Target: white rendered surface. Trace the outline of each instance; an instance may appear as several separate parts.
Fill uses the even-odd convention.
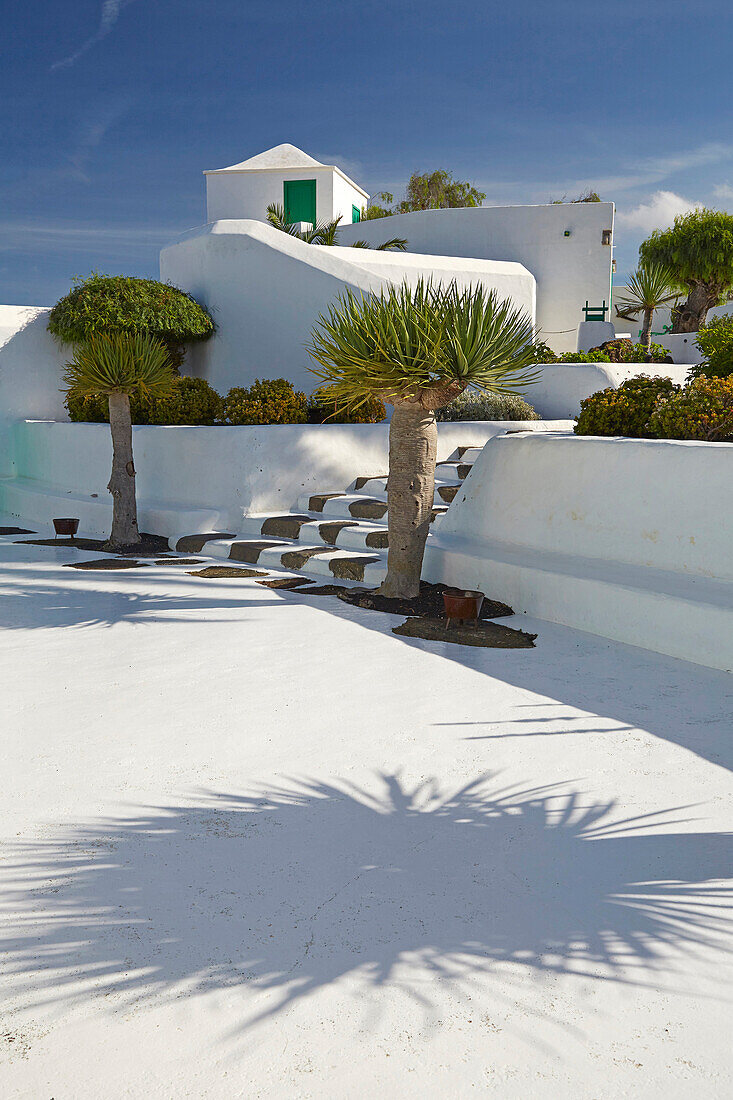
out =
[[[137,426],[132,430],[141,529],[171,537],[203,530],[229,530],[238,534],[243,513],[294,508],[303,493],[341,491],[357,477],[387,473],[389,424],[369,425],[286,425],[229,427]],[[111,499],[106,487],[111,467],[111,440],[108,424],[78,424],[36,421],[15,423],[10,437],[15,478],[0,479],[0,510],[49,525],[53,516],[72,515],[80,518],[82,528],[95,535],[107,535],[111,521]],[[481,446],[493,435],[525,426],[522,422],[457,422],[438,425],[439,459],[446,459],[460,446]],[[531,422],[532,430],[548,430],[569,425]]]
[[[278,146],[238,164],[225,168],[205,172],[207,195],[207,221],[213,222],[225,219],[254,219],[265,221],[267,206],[273,203],[282,205],[284,200],[283,183],[290,180],[316,179],[316,217],[319,222],[330,221],[341,216],[344,223],[352,223],[352,204],[360,209],[367,204],[369,196],[336,166],[323,164],[291,145]]]
[[[722,1100],[731,1093],[729,873],[732,678],[525,617],[504,621],[538,633],[536,650],[490,650],[402,640],[389,633],[398,620],[324,599],[279,594],[246,580],[200,580],[174,564],[106,575],[63,568],[89,553],[18,546],[0,541],[0,670],[5,732],[0,747],[4,969],[0,1091],[9,1100],[42,1097],[239,1100],[302,1097],[499,1097],[503,1100],[615,1100],[623,1096],[660,1100]]]
[[[580,412],[580,401],[592,394],[610,387],[617,388],[628,379],[642,374],[657,377],[670,377],[676,384],[684,384],[688,369],[688,365],[658,363],[555,363],[542,365],[541,374],[536,382],[527,390],[526,398],[544,419],[577,418]]]
[[[45,417],[57,419],[67,419],[60,390],[62,367],[68,356],[68,349],[61,348],[46,330],[50,309],[0,305],[0,478],[9,476],[13,472],[11,431],[13,422],[26,417]]]
[[[514,609],[727,671],[733,669],[733,488],[730,473],[733,456],[729,444],[596,438],[556,434],[498,436],[486,445],[426,549],[424,578],[488,592],[501,589]]]
[[[478,283],[509,297],[533,319],[535,308],[535,280],[522,264],[406,254],[389,255],[370,250],[309,245],[260,222],[228,220],[201,227],[161,252],[161,278],[186,290],[211,310],[219,329],[212,339],[189,348],[186,370],[206,378],[221,393],[234,386],[248,386],[257,378],[285,377],[309,394],[317,383],[306,347],[315,320],[347,287],[357,293],[379,292],[387,283],[416,282],[418,278],[432,276],[436,283],[458,282],[461,287]]]
[[[587,351],[604,343],[615,339],[615,328],[613,323],[609,321],[583,321],[578,325],[577,346],[577,351]]]
[[[556,351],[573,351],[577,349],[577,333],[586,301],[592,306],[610,305],[612,247],[601,244],[603,229],[613,229],[614,203],[564,203],[551,205],[428,210],[368,221],[344,230],[341,243],[348,244],[360,237],[375,245],[387,237],[397,236],[407,238],[409,251],[434,255],[473,257],[518,262],[528,269],[535,278],[537,287],[537,322],[541,337]]]

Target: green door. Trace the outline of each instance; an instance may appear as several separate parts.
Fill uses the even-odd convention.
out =
[[[359,207],[352,205],[352,223],[356,223],[360,222],[361,218],[361,211]]]
[[[284,181],[284,205],[286,218],[289,223],[304,222],[315,224],[316,220],[316,179],[304,180]]]

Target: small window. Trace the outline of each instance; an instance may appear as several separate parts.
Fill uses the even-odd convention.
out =
[[[360,222],[361,218],[361,211],[359,207],[352,205],[352,223],[356,223]]]

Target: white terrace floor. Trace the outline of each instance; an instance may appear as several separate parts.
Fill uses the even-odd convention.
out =
[[[3,538],[0,609],[4,930],[0,1030],[0,1095],[35,1099],[370,1097],[631,1098],[723,1098],[731,1095],[725,881],[731,786],[733,678],[544,623],[520,621],[539,634],[536,650],[478,650],[398,639],[389,632],[394,620],[330,600],[278,594],[251,581],[197,580],[174,565],[113,574],[63,569],[78,552],[20,547]]]

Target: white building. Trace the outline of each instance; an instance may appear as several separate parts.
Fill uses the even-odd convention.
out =
[[[327,222],[340,217],[343,225],[359,222],[362,210],[368,203],[369,195],[349,178],[338,166],[321,163],[293,145],[282,144],[227,168],[205,171],[207,199],[207,219],[209,223],[227,219],[246,219],[265,220],[267,206],[274,203],[282,206],[289,221],[299,223]]]

